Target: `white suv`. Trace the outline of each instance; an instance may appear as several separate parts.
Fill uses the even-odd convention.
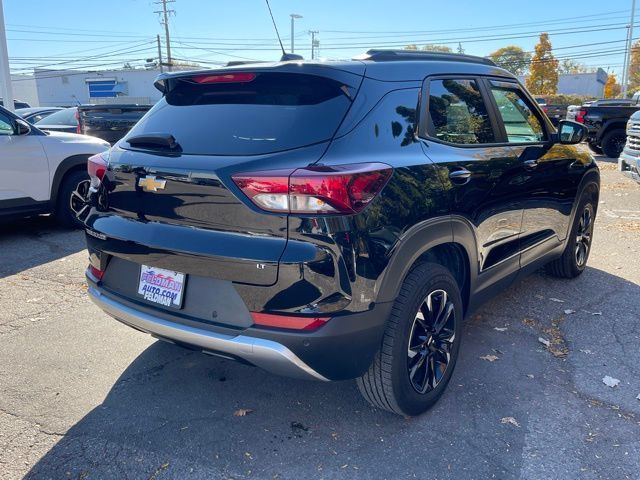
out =
[[[85,205],[84,199],[89,187],[89,179],[86,168],[88,157],[106,150],[110,147],[108,143],[100,139],[84,135],[56,132],[46,133],[0,106],[0,220],[46,213],[54,213],[62,224],[71,227],[77,225],[76,216]]]

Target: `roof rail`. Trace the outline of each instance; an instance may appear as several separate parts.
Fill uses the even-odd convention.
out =
[[[393,49],[370,49],[364,54],[354,57],[354,60],[387,61],[405,61],[409,60],[426,61],[452,61],[483,64],[495,67],[495,63],[489,58],[460,54],[444,52],[425,51],[421,50]]]

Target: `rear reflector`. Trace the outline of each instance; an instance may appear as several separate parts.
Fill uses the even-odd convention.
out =
[[[310,317],[290,316],[269,314],[254,312],[250,313],[255,324],[260,326],[278,328],[310,331],[319,328],[329,321],[330,317]]]
[[[190,77],[192,81],[201,84],[226,83],[243,83],[250,82],[256,78],[256,73],[249,73],[243,72],[241,73],[218,74],[216,75],[199,75]]]
[[[254,204],[265,211],[304,214],[354,214],[363,210],[385,186],[392,173],[392,167],[382,163],[366,163],[360,164],[333,166],[312,166],[291,171],[279,170],[237,174],[232,177],[235,183]]]
[[[105,272],[101,270],[100,270],[92,265],[91,266],[90,264],[88,269],[90,273],[95,279],[100,280],[103,278]]]

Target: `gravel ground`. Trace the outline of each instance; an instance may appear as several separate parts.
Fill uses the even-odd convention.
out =
[[[179,349],[127,328],[101,313],[86,297],[83,276],[86,259],[82,233],[61,230],[47,216],[0,226],[0,427],[0,478],[67,479],[359,478],[502,479],[640,479],[640,186],[615,171],[615,164],[601,158],[603,187],[589,269],[576,281],[558,281],[538,272],[513,286],[468,318],[461,357],[449,388],[437,406],[419,418],[405,419],[369,408],[360,397],[353,382],[325,384],[280,378],[251,367]],[[606,375],[621,381],[614,389],[602,383]],[[233,415],[239,409],[252,409],[245,417]],[[492,361],[480,359],[488,354],[498,358]],[[548,348],[538,338],[550,341]]]

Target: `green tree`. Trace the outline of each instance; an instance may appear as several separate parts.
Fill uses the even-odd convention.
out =
[[[604,98],[616,98],[621,92],[621,86],[617,82],[616,76],[612,74],[608,76],[607,81],[604,88]]]
[[[535,48],[535,52],[532,58],[529,70],[529,75],[526,80],[526,85],[529,90],[535,94],[540,95],[553,95],[557,93],[559,61],[553,56],[552,47],[548,33],[541,33],[539,41]]]
[[[421,48],[421,50],[426,51],[441,52],[448,53],[452,53],[452,49],[446,45],[428,44]]]
[[[565,59],[560,62],[559,67],[559,73],[564,74],[573,74],[586,73],[590,70],[587,66],[583,64],[570,59]]]
[[[509,71],[515,75],[524,75],[526,72],[531,59],[531,54],[517,46],[511,45],[499,49],[490,54],[489,57],[499,66]]]

